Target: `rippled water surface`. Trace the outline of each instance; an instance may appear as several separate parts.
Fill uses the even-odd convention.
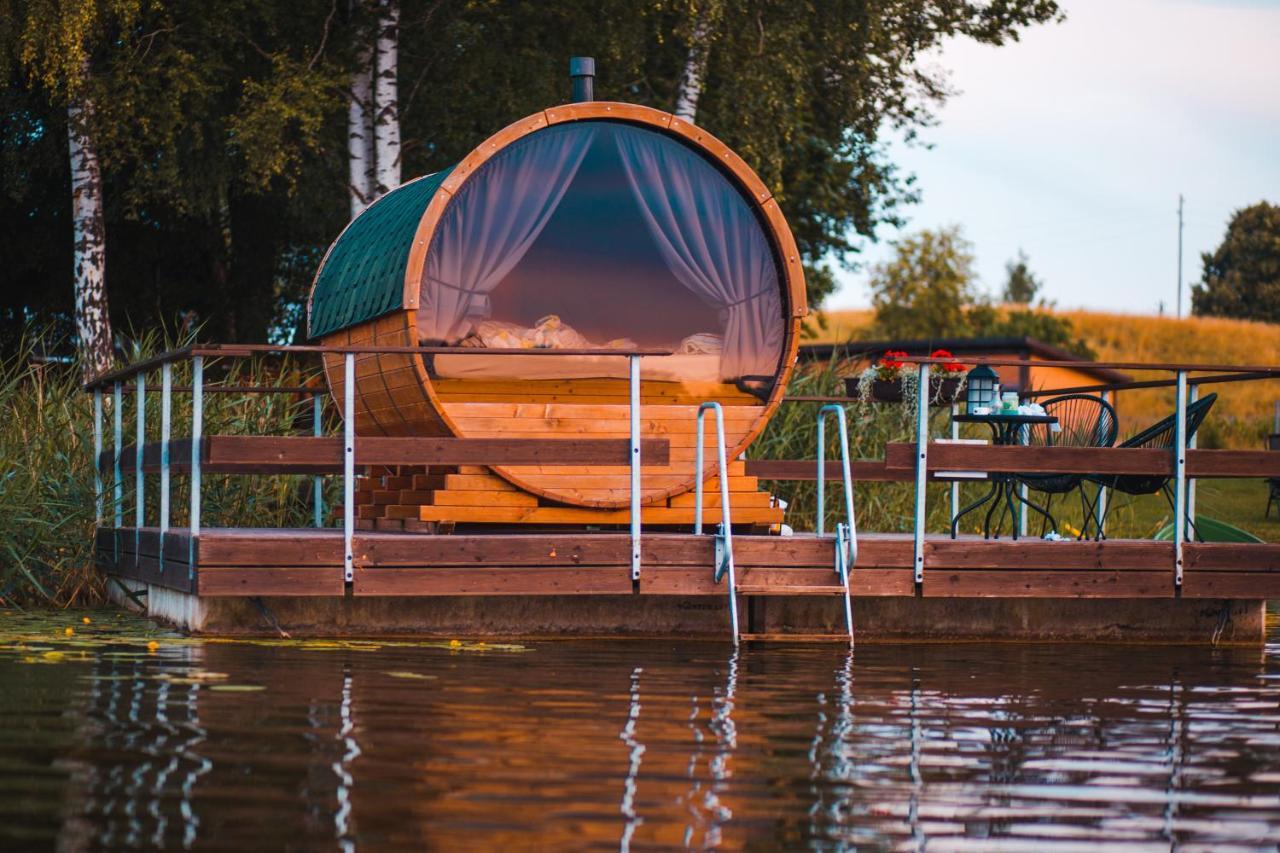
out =
[[[1280,634],[1265,650],[1047,645],[863,645],[854,652],[826,644],[745,645],[671,641],[541,641],[518,645],[356,642],[202,642],[161,633],[144,622],[107,612],[36,617],[0,612],[0,849],[145,847],[337,849],[432,849],[709,847],[964,850],[1195,850],[1276,849],[1280,833]]]

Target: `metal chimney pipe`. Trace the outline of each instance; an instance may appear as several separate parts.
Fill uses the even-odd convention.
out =
[[[572,102],[588,102],[594,100],[594,90],[595,62],[593,57],[570,57],[570,75],[572,82]]]

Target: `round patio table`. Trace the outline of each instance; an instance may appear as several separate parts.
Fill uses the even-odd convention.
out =
[[[992,472],[988,474],[991,481],[991,488],[983,497],[961,509],[951,520],[951,538],[956,538],[960,519],[967,514],[989,504],[983,526],[984,538],[999,538],[999,530],[992,531],[992,520],[996,510],[1003,504],[1009,509],[1011,521],[1017,517],[1016,505],[1020,503],[1048,519],[1052,531],[1056,532],[1056,523],[1045,509],[1025,499],[1019,494],[1015,473]],[[952,419],[958,423],[984,423],[991,429],[994,445],[1001,446],[1025,444],[1022,436],[1027,426],[1057,424],[1059,418],[1049,415],[1007,414],[998,412],[984,415],[973,414],[955,415]],[[1012,523],[1012,539],[1017,540],[1019,535],[1017,523]]]

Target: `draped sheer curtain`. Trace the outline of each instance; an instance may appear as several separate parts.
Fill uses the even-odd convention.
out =
[[[417,318],[419,338],[424,341],[455,343],[468,333],[472,319],[489,316],[489,295],[520,261],[544,229],[578,171],[597,131],[589,125],[579,124],[545,130],[529,135],[483,165],[466,183],[450,205],[437,228],[427,258]]]
[[[777,267],[760,223],[743,198],[714,167],[684,145],[654,133],[619,127],[613,129],[619,156],[633,194],[666,265],[681,284],[725,314],[724,348],[720,368],[722,379],[733,380],[748,376],[773,377],[785,342]]]

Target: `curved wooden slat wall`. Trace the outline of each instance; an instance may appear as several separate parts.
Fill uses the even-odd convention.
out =
[[[460,187],[488,159],[518,139],[550,125],[588,119],[632,122],[672,134],[714,161],[754,201],[777,256],[784,283],[783,303],[788,319],[783,355],[772,394],[764,401],[726,385],[697,388],[642,380],[642,433],[671,440],[671,465],[643,467],[643,500],[648,505],[693,488],[697,405],[710,398],[723,403],[730,457],[737,457],[760,433],[779,404],[796,359],[801,318],[807,314],[804,277],[795,241],[771,193],[745,162],[710,133],[661,111],[625,103],[589,102],[554,107],[515,122],[484,141],[451,171],[429,202],[415,234],[405,270],[403,308],[322,338],[326,344],[415,345],[419,289],[428,246],[445,210]],[[357,433],[378,435],[456,435],[462,437],[626,437],[629,427],[626,380],[607,379],[548,382],[442,381],[431,379],[420,356],[372,354],[357,356]],[[546,499],[579,506],[617,508],[628,505],[629,473],[625,467],[580,469],[571,468],[495,467],[493,471],[519,488]],[[326,371],[336,402],[343,399],[343,370],[340,356],[326,357]],[[707,420],[708,451],[714,448],[714,424]],[[714,452],[708,452],[708,475],[713,474]]]

